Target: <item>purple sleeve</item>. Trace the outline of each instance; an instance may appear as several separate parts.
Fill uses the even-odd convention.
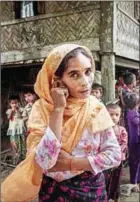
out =
[[[133,124],[138,125],[140,125],[140,118],[137,116],[135,116],[132,120]]]
[[[131,116],[131,120],[134,125],[140,125],[140,117],[138,112],[136,111],[132,111],[130,115],[131,115],[130,118]]]

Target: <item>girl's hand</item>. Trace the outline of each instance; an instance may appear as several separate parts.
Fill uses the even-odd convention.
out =
[[[67,88],[63,88],[55,87],[57,88],[52,88],[51,90],[51,94],[54,104],[54,108],[64,108],[65,109],[67,102],[66,104],[66,99],[68,96],[68,92]]]
[[[16,108],[14,107],[11,108],[13,113],[14,112],[16,111]]]
[[[57,161],[54,167],[49,170],[49,172],[53,172],[62,171],[70,170],[71,163],[72,157],[73,156],[63,150],[61,150],[58,157]]]

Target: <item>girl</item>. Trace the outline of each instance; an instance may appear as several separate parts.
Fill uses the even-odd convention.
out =
[[[24,93],[24,98],[27,104],[26,105],[24,108],[22,115],[24,121],[27,129],[28,125],[27,126],[28,122],[29,116],[31,112],[33,104],[34,104],[37,99],[37,97],[33,89],[31,88],[26,88],[25,90],[24,88],[23,95]],[[28,132],[27,133],[28,135]]]
[[[108,199],[112,199],[116,202],[120,201],[119,200],[120,194],[120,186],[122,170],[123,161],[125,160],[127,147],[127,133],[124,127],[118,125],[118,124],[120,120],[121,113],[121,109],[119,105],[115,104],[108,104],[107,107],[109,113],[115,125],[114,127],[113,125],[113,129],[117,138],[119,144],[121,148],[121,164],[117,167],[109,170],[105,172],[107,189],[108,195]]]
[[[126,105],[127,106],[129,110],[128,111],[127,116],[129,131],[129,159],[130,177],[130,182],[135,185],[134,187],[134,191],[140,191],[139,188],[138,183],[140,183],[140,115],[138,111],[138,109],[140,106],[140,100],[139,95],[133,93],[129,95],[129,99],[125,101]]]
[[[23,158],[25,154],[25,128],[24,123],[22,117],[22,115],[23,109],[20,107],[19,98],[18,96],[11,96],[10,95],[9,100],[10,109],[9,109],[6,111],[7,117],[9,121],[9,127],[7,132],[8,133],[6,134],[10,136],[10,140],[12,148],[14,153],[15,161],[14,163],[18,163],[16,162],[20,159],[18,158]]]
[[[102,85],[95,83],[93,83],[92,86],[91,95],[95,96],[99,101],[103,103],[102,98],[104,93],[104,89]]]
[[[92,54],[86,47],[74,44],[65,44],[56,48],[50,53],[38,75],[35,86],[35,90],[40,99],[34,103],[28,122],[30,133],[27,139],[27,147],[28,151],[27,158],[14,171],[5,181],[2,186],[2,196],[3,202],[12,201],[19,197],[21,201],[29,201],[35,198],[39,191],[39,201],[42,202],[48,201],[53,202],[59,202],[63,201],[70,202],[78,201],[80,202],[84,201],[93,202],[107,201],[104,176],[102,171],[119,165],[121,155],[119,146],[112,128],[113,123],[104,105],[91,95],[90,97],[92,83],[95,70],[95,66]],[[8,186],[10,181],[14,182],[10,186]]]

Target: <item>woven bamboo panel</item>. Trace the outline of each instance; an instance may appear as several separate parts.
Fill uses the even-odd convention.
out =
[[[118,9],[117,14],[117,42],[119,42],[127,46],[128,47],[138,50],[139,50],[139,25],[128,17],[128,16],[125,15],[120,11]]]
[[[124,57],[131,58],[129,59],[139,60],[139,24],[135,21],[134,21],[125,14],[119,10],[117,10],[117,23],[116,40],[115,48],[116,50],[116,54],[121,56]]]
[[[1,12],[1,22],[6,21],[13,20],[14,18],[13,6],[13,2],[11,1],[2,1],[0,2]]]
[[[1,47],[3,52],[13,50],[21,50],[25,48],[31,47],[42,46],[52,44],[56,44],[58,43],[71,41],[83,39],[93,37],[98,37],[99,35],[100,17],[100,11],[98,10],[91,10],[89,11],[85,11],[77,13],[76,12],[74,13],[61,16],[47,18],[45,19],[39,19],[35,21],[29,21],[18,24],[14,24],[2,26],[1,35],[1,43],[2,41]]]
[[[61,1],[56,1],[52,2],[50,1],[46,1],[45,4],[45,13],[54,13],[59,12],[70,11],[79,10],[79,8],[91,7],[92,5],[93,9],[96,9],[100,7],[100,2],[96,1],[95,2],[93,1],[63,1],[65,2]]]
[[[134,17],[134,3],[136,2],[132,1],[121,1],[123,2],[119,2],[118,5],[121,9],[128,13],[130,16]]]

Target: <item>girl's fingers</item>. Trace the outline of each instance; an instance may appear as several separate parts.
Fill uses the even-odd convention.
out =
[[[68,91],[68,89],[64,88],[55,88],[51,90],[54,91],[58,93],[59,95],[63,96],[63,95],[67,98],[69,94]]]
[[[66,98],[68,97],[69,93],[68,94],[68,89],[65,88],[63,91]]]

